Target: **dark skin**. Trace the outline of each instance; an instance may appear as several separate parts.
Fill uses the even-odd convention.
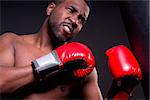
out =
[[[42,82],[36,82],[32,71],[31,62],[38,58],[47,54],[53,50],[57,47],[65,43],[76,35],[82,28],[88,17],[89,13],[89,8],[84,0],[63,0],[58,4],[50,3],[47,8],[47,16],[39,32],[35,34],[25,35],[21,35],[19,36],[13,33],[6,33],[0,36],[0,74],[0,88],[2,97],[9,97],[29,99],[35,100],[40,99],[55,99],[53,100],[72,98],[83,98],[86,100],[99,100],[103,98],[101,94],[100,89],[97,83],[98,81],[96,69],[94,68],[93,72],[84,79],[79,79],[72,77],[69,73],[63,72],[48,78]]]

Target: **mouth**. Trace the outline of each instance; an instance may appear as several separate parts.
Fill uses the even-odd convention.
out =
[[[69,23],[64,23],[63,26],[64,31],[69,34],[71,34],[73,32],[73,28],[72,25],[68,24]]]

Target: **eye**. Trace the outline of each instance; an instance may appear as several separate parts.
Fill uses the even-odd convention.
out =
[[[73,8],[69,7],[68,10],[71,14],[72,13],[74,12],[73,9]]]
[[[83,16],[79,16],[78,20],[79,18],[79,23],[81,23],[83,25],[85,22],[85,18]]]
[[[67,8],[70,13],[73,13],[78,11],[73,7],[71,6]]]

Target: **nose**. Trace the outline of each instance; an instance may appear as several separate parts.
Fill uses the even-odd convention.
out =
[[[78,21],[77,18],[74,14],[74,16],[72,16],[68,19],[71,21],[73,27],[76,28],[77,28],[78,24],[77,25]]]

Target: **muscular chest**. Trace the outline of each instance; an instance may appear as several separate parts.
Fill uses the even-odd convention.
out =
[[[31,99],[36,98],[60,98],[68,96],[72,90],[74,90],[75,89],[71,87],[77,86],[75,85],[79,82],[69,78],[68,74],[65,74],[63,73],[59,75],[51,78],[45,82],[36,86],[35,85],[27,87],[28,88],[24,90],[28,90],[27,93],[24,91],[22,92],[27,94],[27,96],[26,97]],[[50,52],[52,51],[48,50],[45,50],[44,52],[37,48],[37,47],[23,43],[20,43],[15,45],[15,56],[14,58],[15,62],[15,66],[18,67],[23,67],[29,65],[31,65],[31,62],[36,59],[49,53]]]
[[[25,66],[30,65],[32,61],[40,57],[49,53],[51,51],[46,50],[48,51],[42,51],[38,48],[34,46],[23,43],[21,44],[17,44],[15,47],[15,52],[14,56],[15,54],[14,58],[15,62],[14,60],[15,64],[16,67],[21,67]]]

